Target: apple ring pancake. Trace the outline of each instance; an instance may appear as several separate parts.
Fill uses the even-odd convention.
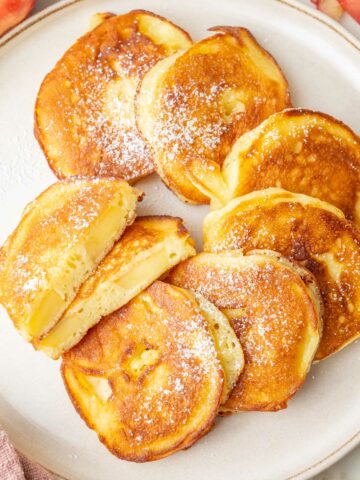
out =
[[[154,168],[151,153],[138,131],[135,123],[134,100],[138,83],[148,69],[161,59],[190,46],[192,42],[188,34],[167,20],[152,13],[140,10],[135,10],[123,15],[98,18],[99,25],[83,36],[69,49],[45,78],[39,90],[35,108],[35,134],[54,173],[61,179],[76,175],[87,176],[108,176],[120,178],[133,182],[153,172]]]
[[[75,407],[88,426],[96,431],[100,439],[112,453],[123,459],[139,462],[157,460],[185,448],[189,447],[210,430],[216,417],[224,385],[224,376],[211,333],[195,299],[190,293],[162,282],[157,281],[121,309],[106,317],[91,330],[84,339],[63,356],[62,372],[67,390]]]
[[[343,123],[323,113],[302,109],[289,109],[271,116],[255,129],[239,138],[232,148],[224,162],[224,174],[233,198],[255,191],[271,187],[280,187],[292,192],[309,195],[331,203],[344,212],[347,218],[360,224],[360,138]]]
[[[173,269],[167,280],[172,284],[201,293],[228,316],[244,350],[245,366],[229,398],[221,408],[220,412],[255,411],[274,411],[285,408],[288,402],[303,384],[319,344],[322,327],[322,303],[320,294],[313,276],[305,269],[287,260],[274,252],[259,250],[243,255],[241,251],[226,251],[219,253],[201,253],[183,262]]]
[[[220,32],[195,44],[184,53],[180,52],[156,64],[144,77],[140,85],[136,101],[136,114],[138,127],[152,149],[157,172],[166,184],[171,189],[182,199],[191,203],[209,203],[210,199],[215,202],[226,203],[228,194],[222,173],[222,164],[233,143],[238,136],[255,127],[270,115],[289,106],[290,102],[287,82],[275,60],[257,42],[247,29],[234,27],[217,27],[212,29]]]
[[[242,248],[245,252],[255,249],[269,249],[274,250],[289,258],[299,262],[312,272],[316,279],[323,297],[324,307],[324,329],[320,345],[315,358],[321,360],[338,351],[360,336],[360,233],[354,224],[345,218],[344,214],[334,206],[315,198],[274,188],[251,193],[233,200],[225,207],[208,215],[204,222],[204,250],[209,251],[217,251]]]

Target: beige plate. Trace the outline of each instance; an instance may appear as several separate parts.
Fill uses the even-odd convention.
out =
[[[288,410],[273,414],[251,413],[220,419],[214,431],[189,450],[152,464],[138,465],[120,461],[110,455],[75,413],[65,393],[58,372],[59,366],[23,342],[14,330],[5,312],[0,311],[0,419],[18,448],[64,478],[87,480],[141,479],[156,480],[212,480],[241,478],[245,480],[276,480],[309,478],[332,463],[358,443],[360,427],[360,347],[355,344],[313,368],[303,389],[290,404]],[[74,0],[60,3],[32,18],[0,41],[0,146],[0,239],[1,243],[17,223],[22,207],[54,179],[32,134],[34,100],[42,78],[68,46],[85,30],[90,14],[99,11],[125,12],[134,8],[145,8],[165,16],[181,25],[197,38],[206,36],[206,27],[216,25],[242,25],[251,29],[265,47],[273,53],[282,66],[289,80],[295,105],[323,110],[343,120],[360,132],[360,44],[334,22],[292,0]],[[181,215],[198,241],[200,237],[201,220],[208,207],[192,207],[183,205],[153,177],[141,183],[149,194],[141,209],[143,213]]]

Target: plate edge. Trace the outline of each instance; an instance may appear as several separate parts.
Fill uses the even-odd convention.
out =
[[[281,4],[298,11],[328,27],[337,34],[350,45],[360,52],[360,41],[350,32],[334,20],[322,13],[296,0],[269,0]],[[360,443],[360,430],[353,435],[353,436],[332,452],[319,461],[284,480],[306,480],[316,474],[320,473],[326,468],[328,468],[347,454]],[[19,25],[13,28],[0,39],[0,50],[17,37],[29,29],[52,15],[86,0],[60,0],[55,4],[48,7],[24,21]],[[38,462],[36,459],[32,459],[43,468],[60,480],[72,480],[63,476]],[[26,456],[28,455],[19,449],[20,452]]]

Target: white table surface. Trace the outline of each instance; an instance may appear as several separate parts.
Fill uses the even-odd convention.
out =
[[[332,467],[316,477],[312,480],[360,480],[360,446],[342,460]],[[360,26],[352,18],[345,14],[341,21],[341,22],[347,29],[360,39]],[[36,13],[49,6],[57,2],[59,0],[37,0],[35,8],[32,13]],[[312,5],[310,0],[299,0],[306,4]],[[335,424],[333,428],[337,428]]]

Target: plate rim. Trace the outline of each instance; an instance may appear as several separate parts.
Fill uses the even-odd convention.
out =
[[[302,3],[298,0],[266,0],[273,3],[279,3],[295,10],[315,20],[329,28],[358,51],[360,52],[360,40],[338,22],[321,12],[307,5]],[[76,4],[84,2],[86,0],[58,0],[56,3],[43,9],[39,12],[31,16],[13,28],[3,36],[0,39],[0,50],[11,41],[30,28],[48,17]]]
[[[273,3],[279,3],[297,11],[301,14],[305,15],[327,27],[339,36],[343,40],[360,53],[360,41],[355,36],[339,23],[321,12],[297,0],[266,0]],[[360,429],[337,448],[321,459],[291,476],[282,480],[305,480],[320,473],[333,465],[360,444]],[[0,38],[0,56],[3,48],[19,36],[47,18],[77,4],[84,2],[86,0],[58,0],[55,4],[47,7],[27,19],[12,29]],[[17,449],[20,453],[29,457],[48,472],[56,477],[60,480],[72,480],[43,465],[38,460],[31,456],[21,449]]]

